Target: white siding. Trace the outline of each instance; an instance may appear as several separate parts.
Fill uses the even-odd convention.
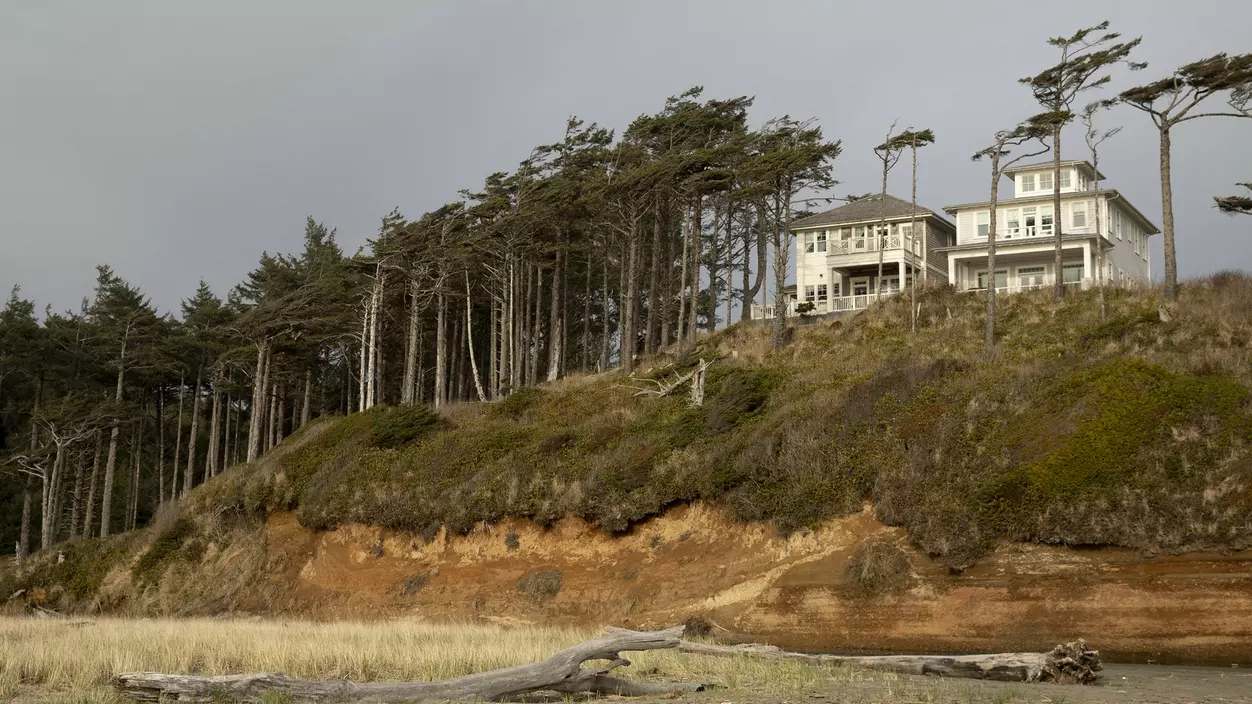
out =
[[[976,241],[975,210],[963,211],[957,214],[957,244],[966,244]]]

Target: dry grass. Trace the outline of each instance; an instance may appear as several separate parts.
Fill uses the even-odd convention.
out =
[[[441,679],[544,659],[558,650],[597,635],[591,630],[529,627],[507,628],[489,625],[443,624],[397,621],[379,623],[212,620],[127,620],[61,621],[0,618],[0,700],[31,702],[119,702],[108,687],[109,677],[121,672],[142,670],[212,675],[276,670],[297,678],[366,681],[413,681]],[[797,663],[703,657],[666,651],[631,654],[634,665],[619,672],[630,678],[710,682],[732,690],[774,695],[816,690],[835,682],[894,679],[891,675],[869,674],[845,668],[821,669]]]

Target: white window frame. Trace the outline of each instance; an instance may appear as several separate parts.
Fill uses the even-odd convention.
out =
[[[1071,204],[1071,227],[1074,229],[1084,229],[1088,226],[1087,211],[1087,202],[1076,202]],[[1078,224],[1078,218],[1080,214],[1082,218],[1082,224]]]
[[[1048,205],[1042,205],[1038,207],[1039,219],[1039,232],[1041,236],[1052,236],[1055,231],[1055,220],[1052,206]],[[1051,224],[1045,226],[1044,221],[1045,216],[1051,220]]]
[[[1007,288],[1008,284],[1008,276],[1009,270],[1006,268],[1001,269],[997,268],[995,272],[995,285],[996,289]],[[979,290],[986,290],[986,279],[989,270],[977,270],[975,273],[975,288]],[[1003,275],[1003,283],[1001,284],[999,279]]]
[[[813,285],[805,285],[804,290],[805,302],[808,303],[816,302],[816,287]]]
[[[813,232],[806,232],[804,235],[804,253],[809,254],[814,253],[815,249],[815,240]]]
[[[1046,192],[1051,192],[1053,189],[1053,171],[1046,171],[1038,173],[1038,190]],[[1046,178],[1046,184],[1045,181],[1045,176]]]
[[[838,281],[833,281],[830,285],[831,288],[832,298],[836,298],[841,297],[841,283],[843,282],[836,280]]]
[[[823,253],[827,252],[827,232],[824,230],[816,232],[816,251],[819,253]]]
[[[1077,263],[1063,264],[1061,273],[1062,279],[1062,283],[1081,283],[1085,274],[1085,266],[1081,262]],[[1075,269],[1079,270],[1078,278],[1073,281],[1068,281],[1065,276],[1066,272],[1074,270]]]
[[[1019,208],[1009,208],[1005,210],[1005,222],[1004,233],[1007,238],[1019,237],[1021,234],[1021,214]]]
[[[975,214],[975,236],[984,238],[988,237],[990,229],[990,211],[980,211]]]
[[[828,290],[827,284],[816,284],[816,299],[821,302],[824,302],[828,300]]]
[[[1015,273],[1019,286],[1039,286],[1044,285],[1047,273],[1047,269],[1046,265],[1033,265],[1029,266],[1017,266]],[[1035,277],[1039,277],[1037,281],[1028,282],[1025,277]]]
[[[1021,189],[1023,193],[1033,192],[1036,190],[1035,186],[1036,180],[1034,174],[1024,174],[1020,176]]]
[[[1063,189],[1067,189],[1071,187],[1072,181],[1072,175],[1071,177],[1072,170],[1067,168],[1060,171],[1060,187]]]
[[[900,223],[898,226],[898,233],[903,236],[908,237],[912,237],[912,231],[913,227],[911,222],[909,223]]]
[[[850,283],[852,290],[854,296],[863,295],[867,295],[870,290],[870,277],[866,276],[867,277],[858,277],[852,278]],[[856,293],[858,286],[864,286],[864,293]]]

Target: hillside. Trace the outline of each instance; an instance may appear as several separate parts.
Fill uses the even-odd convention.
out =
[[[921,296],[918,332],[910,333],[906,301],[893,301],[848,321],[799,324],[786,348],[770,353],[761,329],[734,327],[707,337],[685,357],[644,360],[636,379],[609,372],[516,393],[502,403],[455,406],[437,416],[423,409],[386,408],[314,422],[261,462],[227,472],[201,487],[150,531],[69,544],[22,574],[5,574],[2,589],[28,588],[59,608],[179,613],[303,609],[297,583],[327,582],[326,562],[302,562],[331,543],[356,540],[352,561],[422,553],[424,544],[459,539],[460,551],[487,539],[500,559],[528,557],[506,570],[511,581],[563,549],[607,555],[638,549],[642,566],[664,561],[662,543],[694,566],[723,569],[701,597],[699,574],[687,576],[692,592],[669,616],[697,611],[702,599],[785,564],[781,552],[745,571],[726,570],[766,540],[818,559],[845,550],[844,563],[875,556],[850,550],[869,534],[891,539],[882,557],[858,576],[869,596],[893,590],[893,570],[914,575],[972,572],[1012,544],[1125,548],[1118,556],[1240,551],[1252,545],[1252,364],[1252,279],[1234,273],[1188,284],[1177,306],[1164,310],[1155,294],[1109,290],[1104,323],[1094,290],[1053,302],[1045,291],[1001,298],[1002,349],[991,360],[982,352],[982,299],[938,290]],[[685,396],[635,396],[636,389],[690,368],[699,358],[712,359],[703,408],[689,408]],[[728,540],[715,557],[681,556],[676,538],[656,532],[686,504],[705,517],[678,532],[711,531]],[[378,577],[383,592],[405,597],[442,578],[457,601],[453,571],[468,563],[459,558],[394,587],[402,571]],[[431,606],[427,613],[466,617],[470,612]],[[604,566],[578,579],[615,579]],[[528,552],[537,542],[549,541],[547,558]],[[492,601],[482,601],[473,613],[492,616]],[[542,579],[528,585],[545,598]],[[903,553],[903,568],[889,567]]]

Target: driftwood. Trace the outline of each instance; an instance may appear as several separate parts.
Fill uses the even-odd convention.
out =
[[[845,656],[791,652],[770,645],[750,644],[734,646],[722,646],[680,641],[680,652],[727,657],[754,656],[769,659],[798,661],[819,665],[844,665],[907,674],[1022,682],[1051,682],[1088,684],[1095,681],[1102,667],[1098,651],[1088,649],[1084,640],[1059,645],[1047,653],[1010,653],[956,656],[901,655],[893,656]]]
[[[641,683],[620,679],[609,674],[614,668],[631,665],[620,652],[677,648],[684,629],[680,627],[646,633],[608,627],[604,636],[563,650],[544,661],[432,682],[366,683],[360,684],[344,681],[320,682],[297,680],[275,673],[217,676],[190,676],[155,673],[124,673],[113,677],[113,685],[122,695],[136,701],[216,702],[223,701],[257,702],[268,692],[281,692],[295,702],[342,701],[373,702],[405,702],[435,700],[503,701],[542,691],[565,693],[592,693],[631,696],[656,696],[680,692],[702,691],[705,685],[686,683]],[[590,660],[609,660],[608,665],[598,668],[582,668],[582,663]]]

